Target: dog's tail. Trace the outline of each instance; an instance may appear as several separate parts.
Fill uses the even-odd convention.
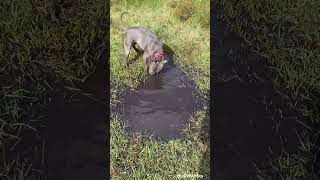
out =
[[[128,28],[125,28],[123,23],[122,18],[124,14],[128,14],[128,12],[124,12],[121,14],[120,23],[120,28],[124,31],[128,30],[126,29]]]

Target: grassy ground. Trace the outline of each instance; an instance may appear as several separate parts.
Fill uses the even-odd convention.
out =
[[[68,8],[63,8],[62,13],[63,20],[61,24],[56,24],[51,22],[48,17],[45,0],[4,0],[0,2],[0,80],[1,84],[0,97],[0,144],[1,150],[0,179],[28,179],[32,175],[41,174],[41,171],[35,170],[44,162],[40,159],[37,166],[32,167],[33,161],[33,155],[39,157],[43,150],[44,139],[40,131],[46,126],[46,110],[52,94],[58,91],[65,92],[72,92],[72,89],[81,87],[82,83],[90,73],[94,71],[97,60],[102,50],[106,48],[106,28],[105,5],[103,1],[81,1],[81,4],[76,4]],[[31,152],[28,152],[30,156],[25,156],[19,146],[23,142]],[[21,139],[28,133],[29,138],[24,140]],[[14,157],[20,156],[19,160]]]
[[[267,173],[263,171],[259,179],[268,179],[272,178],[281,179],[315,179],[315,169],[313,165],[320,146],[319,141],[319,131],[316,127],[320,125],[319,103],[320,87],[320,30],[320,1],[314,0],[301,1],[299,0],[288,1],[276,0],[265,1],[253,0],[234,1],[230,0],[222,0],[221,2],[215,1],[215,8],[221,10],[221,17],[227,23],[231,30],[235,32],[246,41],[247,47],[261,56],[265,57],[272,65],[272,68],[277,75],[274,84],[284,97],[290,100],[289,106],[301,112],[304,116],[300,121],[305,130],[298,135],[301,139],[301,143],[299,150],[296,154],[289,154],[285,152],[282,155],[274,157],[270,164],[270,171]]]
[[[160,38],[176,55],[176,63],[180,64],[182,68],[190,78],[194,80],[196,87],[206,100],[208,97],[210,84],[209,83],[210,64],[209,55],[209,31],[210,26],[209,21],[209,1],[205,0],[200,1],[192,0],[185,1],[163,0],[155,1],[149,0],[145,1],[135,0],[130,1],[120,0],[111,0],[110,5],[110,59],[111,81],[111,107],[120,102],[117,95],[124,91],[121,87],[135,88],[141,81],[143,77],[143,67],[141,58],[127,69],[122,66],[123,48],[123,34],[119,27],[120,14],[126,11],[130,14],[124,16],[124,21],[127,26],[143,25],[154,31]],[[193,174],[198,174],[208,177],[209,165],[208,110],[198,111],[194,116],[186,127],[184,131],[186,138],[179,140],[174,140],[167,142],[159,142],[151,138],[141,137],[138,133],[130,137],[123,129],[123,125],[116,113],[112,114],[110,133],[111,131],[111,155],[110,159],[111,163],[111,175],[113,179],[178,179],[178,175]],[[130,55],[131,59],[135,55]]]

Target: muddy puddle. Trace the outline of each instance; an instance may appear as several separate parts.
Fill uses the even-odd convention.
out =
[[[46,143],[46,179],[53,180],[68,180],[75,179],[79,180],[98,179],[107,179],[107,148],[106,143],[108,126],[107,128],[108,112],[107,99],[108,95],[106,91],[107,90],[106,81],[105,64],[99,65],[95,72],[84,84],[83,91],[79,92],[72,96],[66,98],[59,94],[53,98],[49,108],[49,117]]]
[[[277,154],[282,151],[291,152],[296,151],[297,139],[296,132],[298,128],[296,121],[298,118],[297,114],[294,110],[290,109],[286,102],[273,87],[272,82],[273,76],[271,75],[267,64],[263,64],[264,60],[248,52],[249,51],[241,47],[241,40],[227,31],[226,26],[217,19],[214,19],[213,33],[216,38],[216,60],[213,61],[214,72],[213,99],[213,130],[212,138],[214,139],[213,151],[214,165],[214,179],[224,180],[239,179],[255,179],[257,171],[255,164],[258,168],[271,157],[271,152]]]
[[[196,110],[201,108],[202,104],[198,95],[194,88],[194,85],[182,71],[178,66],[172,63],[167,63],[159,74],[153,76],[149,76],[134,90],[130,90],[123,95],[122,104],[117,107],[116,111],[121,115],[121,119],[125,121],[125,129],[130,133],[140,133],[144,135],[148,135],[161,140],[168,140],[182,137],[182,129],[184,128],[190,117]]]

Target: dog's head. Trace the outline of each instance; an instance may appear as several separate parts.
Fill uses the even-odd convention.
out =
[[[162,69],[165,63],[166,64],[168,61],[164,59],[160,61],[154,60],[150,60],[148,68],[149,70],[149,74],[152,75],[153,75],[160,72]]]

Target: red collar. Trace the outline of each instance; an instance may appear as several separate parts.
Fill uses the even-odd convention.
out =
[[[165,53],[163,52],[159,52],[155,53],[152,55],[155,61],[162,61],[164,59]]]

